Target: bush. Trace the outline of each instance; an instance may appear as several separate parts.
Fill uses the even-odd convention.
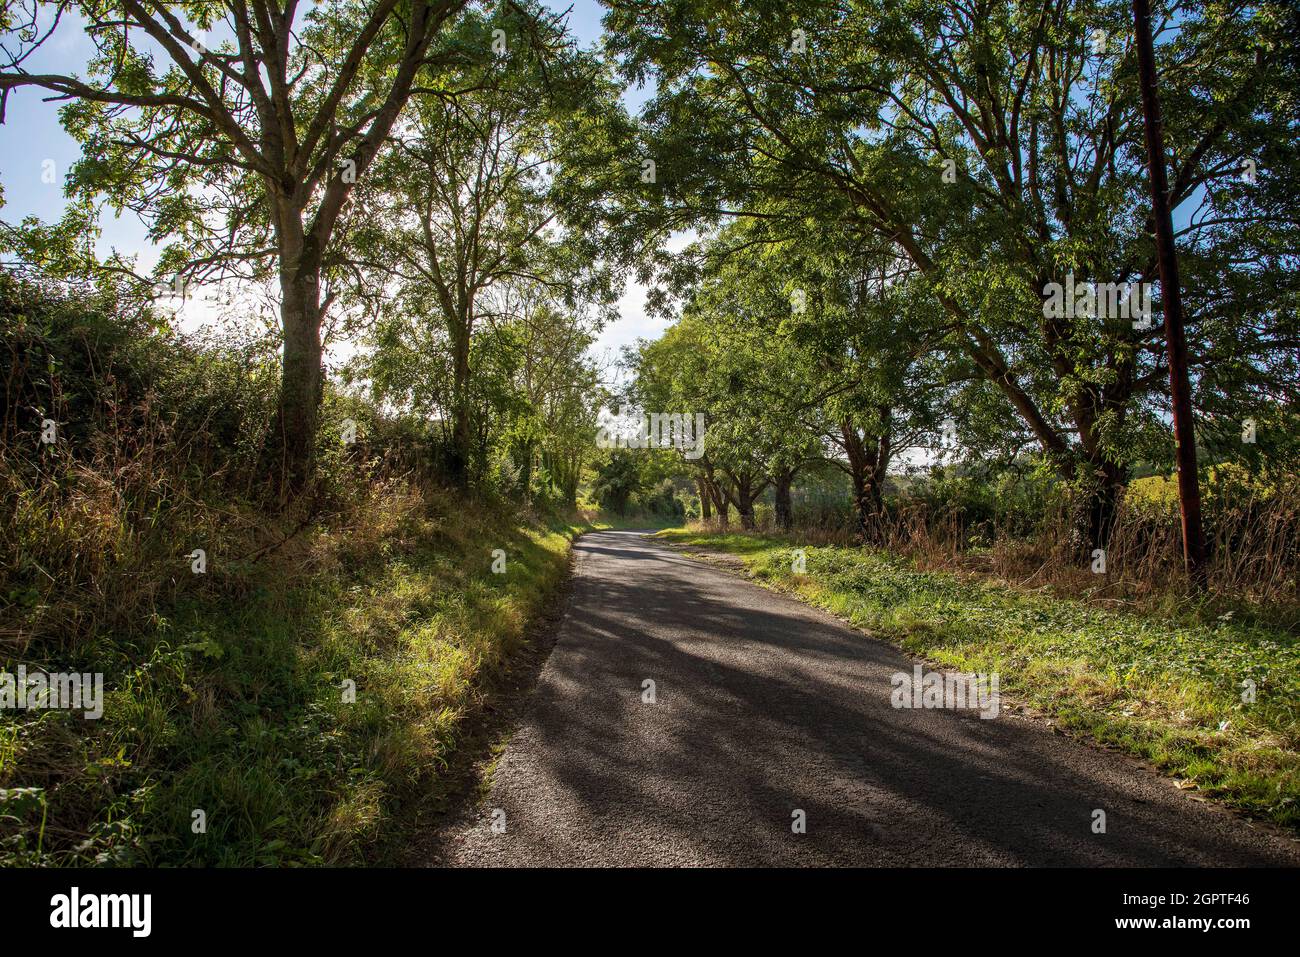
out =
[[[632,498],[641,489],[641,479],[637,461],[629,451],[619,449],[612,452],[609,458],[598,469],[592,486],[591,495],[601,506],[622,516],[626,515],[628,505]]]
[[[676,520],[684,519],[686,512],[685,504],[678,498],[673,481],[667,478],[662,480],[651,489],[638,495],[638,504],[641,510],[651,515]]]
[[[268,343],[179,337],[108,291],[42,288],[0,274],[0,333],[13,364],[4,395],[4,440],[0,444],[0,670],[103,673],[105,715],[94,722],[68,711],[0,711],[0,864],[305,864],[357,862],[371,856],[402,803],[430,793],[468,714],[480,705],[485,683],[519,644],[524,626],[565,573],[566,530],[533,522],[503,502],[475,503],[436,489],[423,423],[382,414],[370,404],[326,386],[317,448],[319,478],[311,493],[283,509],[261,470],[261,446],[275,407],[276,361]],[[483,542],[508,549],[511,575],[491,574]],[[58,421],[58,442],[38,441],[46,416]],[[193,574],[190,555],[198,547],[206,552],[206,573]],[[193,809],[206,811],[207,832],[191,831]],[[344,702],[340,686],[355,681],[356,702]]]

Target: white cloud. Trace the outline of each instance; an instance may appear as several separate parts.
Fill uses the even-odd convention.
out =
[[[672,321],[648,315],[646,308],[649,288],[634,280],[629,280],[617,304],[619,318],[603,329],[592,347],[593,353],[597,355],[612,354],[617,356],[623,346],[631,344],[640,338],[653,339],[661,336]],[[664,244],[669,252],[679,252],[698,238],[694,230],[672,234]]]

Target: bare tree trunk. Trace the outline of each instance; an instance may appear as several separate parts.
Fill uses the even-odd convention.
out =
[[[710,482],[714,496],[714,503],[719,516],[720,528],[725,531],[729,526],[730,516],[730,505],[728,497],[720,482],[715,479]]]
[[[319,255],[303,235],[301,212],[282,202],[278,209],[277,233],[280,240],[281,319],[283,340],[281,384],[275,426],[269,441],[270,458],[278,470],[282,497],[295,495],[304,490],[313,473],[315,436],[323,387],[322,348],[320,333]]]
[[[1169,203],[1162,128],[1148,0],[1133,0],[1137,55],[1142,98],[1152,206],[1169,364],[1186,573],[1192,589],[1198,591],[1205,587],[1206,566],[1193,419],[1179,275]]]
[[[749,531],[756,529],[756,522],[754,512],[754,504],[766,486],[766,481],[756,485],[752,473],[742,473],[738,474],[728,473],[734,486],[734,503],[740,518],[742,529]]]
[[[718,513],[720,528],[724,530],[729,526],[729,510],[727,496],[716,476],[715,467],[706,460],[704,480],[704,489],[712,499],[713,505]]]
[[[710,521],[712,517],[712,497],[707,485],[707,480],[705,476],[699,475],[696,480],[701,506],[701,517],[704,522]]]
[[[841,425],[841,434],[854,490],[854,499],[860,540],[865,544],[879,541],[882,531],[883,483],[891,452],[889,436],[859,436],[856,427],[846,420]]]

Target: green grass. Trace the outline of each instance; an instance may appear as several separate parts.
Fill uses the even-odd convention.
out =
[[[621,516],[590,501],[581,501],[578,506],[579,511],[586,519],[588,526],[593,530],[653,530],[674,528],[682,521],[681,517],[666,516],[639,510],[629,510],[628,514]]]
[[[667,529],[677,524],[681,519],[670,519],[659,516],[620,516],[606,512],[600,514],[598,518],[593,519],[590,527],[594,530],[650,530]]]
[[[413,806],[429,794],[491,677],[522,644],[527,623],[556,592],[566,575],[569,544],[580,526],[520,520],[507,509],[483,508],[448,498],[415,504],[383,500],[357,527],[315,530],[294,557],[239,572],[220,589],[190,596],[131,637],[106,633],[38,663],[52,669],[105,672],[105,715],[99,722],[59,711],[0,713],[0,865],[313,865],[383,861]],[[491,573],[493,548],[506,550],[506,574]],[[203,811],[207,831],[195,834],[194,811]],[[355,702],[345,701],[344,681],[355,682]]]
[[[677,528],[659,534],[668,541],[739,555],[756,581],[794,594],[941,666],[969,672],[998,672],[1002,691],[1058,719],[1060,724],[1142,757],[1183,783],[1251,814],[1297,830],[1300,824],[1300,647],[1287,631],[1228,615],[1206,622],[1189,615],[1168,617],[1105,609],[1056,595],[1018,590],[989,580],[919,570],[899,557],[840,547],[805,547],[806,574],[792,572],[795,544],[755,536],[698,534]],[[1255,701],[1242,700],[1246,681],[1254,683]]]

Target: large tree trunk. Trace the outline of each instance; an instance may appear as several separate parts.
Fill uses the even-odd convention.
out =
[[[279,211],[281,314],[283,340],[281,384],[274,433],[269,439],[271,449],[280,454],[271,456],[279,471],[279,481],[282,497],[296,495],[306,487],[313,474],[315,437],[323,385],[322,348],[320,333],[321,314],[319,296],[319,254],[303,235],[300,212],[282,206]]]
[[[720,528],[724,531],[728,529],[730,518],[730,503],[721,483],[713,479],[710,483],[712,493],[714,497],[714,504],[719,517]]]
[[[869,516],[867,481],[867,471],[863,468],[857,467],[851,460],[849,472],[853,488],[853,499],[858,533],[857,537],[860,544],[866,542],[868,538]]]
[[[892,452],[890,437],[886,434],[881,436],[860,436],[855,426],[847,420],[842,422],[840,429],[854,491],[854,499],[860,542],[864,544],[879,542],[883,531],[883,483]],[[884,421],[890,420],[887,414]]]
[[[705,522],[710,521],[712,516],[712,496],[710,491],[707,486],[707,480],[704,475],[697,476],[696,483],[701,505],[701,519]]]
[[[752,531],[757,527],[754,512],[754,505],[757,499],[766,487],[767,482],[756,483],[752,473],[742,473],[738,474],[727,472],[733,486],[734,496],[734,503],[740,518],[742,529]]]
[[[730,516],[730,505],[720,486],[715,481],[714,486],[714,502],[719,518],[719,523],[721,530],[725,531],[729,528]]]
[[[722,530],[726,530],[729,524],[729,511],[727,497],[720,482],[716,478],[715,467],[706,461],[703,481],[705,490],[718,514],[720,527]]]
[[[1096,466],[1081,463],[1079,467],[1082,473],[1085,469],[1088,474],[1081,476],[1086,482],[1080,518],[1079,531],[1088,553],[1095,549],[1106,549],[1113,531],[1120,500],[1127,483],[1127,470],[1113,463],[1104,462]]]
[[[1067,404],[1067,411],[1076,428],[1080,444],[1067,455],[1057,456],[1057,474],[1080,490],[1080,495],[1075,530],[1084,553],[1108,547],[1119,500],[1128,482],[1128,466],[1115,462],[1103,434],[1103,428],[1119,428],[1123,420],[1125,406],[1131,394],[1128,378],[1132,368],[1121,368],[1119,379],[1103,388],[1095,385],[1082,387]],[[1056,361],[1057,373],[1063,379],[1071,374],[1072,364],[1063,337],[1053,333],[1048,339],[1061,353]],[[1113,410],[1113,416],[1103,414],[1108,409]]]
[[[858,503],[861,529],[864,543],[880,544],[884,536],[883,499],[881,484],[876,470],[870,469],[866,474]]]

